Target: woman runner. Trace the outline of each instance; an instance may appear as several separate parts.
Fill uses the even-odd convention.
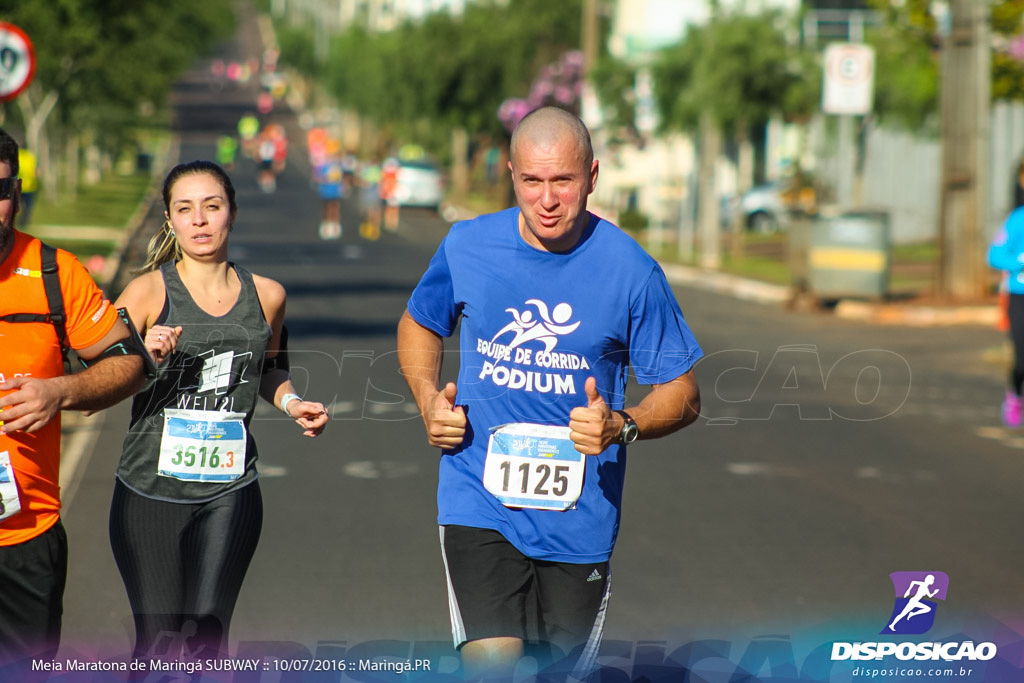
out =
[[[284,340],[285,289],[277,282],[251,273],[227,260],[228,238],[237,214],[233,185],[221,167],[209,161],[197,161],[173,167],[162,186],[167,221],[151,243],[147,262],[116,303],[126,308],[160,370],[156,379],[133,399],[131,420],[117,472],[110,516],[110,542],[129,597],[136,631],[134,658],[223,657],[230,619],[262,527],[262,502],[256,471],[257,447],[248,428],[259,395],[281,409],[311,437],[319,435],[329,420],[324,405],[299,398],[288,374]]]

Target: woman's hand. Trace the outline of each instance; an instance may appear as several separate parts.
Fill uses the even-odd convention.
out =
[[[154,361],[159,364],[175,352],[178,340],[182,332],[182,326],[172,328],[167,326],[160,325],[156,325],[148,329],[144,340],[146,347]]]
[[[325,406],[322,403],[293,399],[285,406],[285,413],[304,429],[304,435],[310,437],[317,437],[324,429],[329,419]]]

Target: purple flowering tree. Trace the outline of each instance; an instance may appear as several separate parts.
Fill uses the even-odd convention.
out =
[[[563,53],[557,62],[544,66],[534,80],[527,98],[510,98],[503,101],[498,109],[498,118],[510,133],[527,114],[544,106],[558,106],[578,113],[579,103],[583,88],[584,66],[585,62],[583,53],[577,49]]]

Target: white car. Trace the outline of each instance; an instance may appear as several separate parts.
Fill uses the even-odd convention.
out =
[[[770,234],[774,233],[780,229],[780,222],[786,211],[781,195],[781,187],[775,183],[770,183],[756,186],[744,194],[740,202],[741,209],[745,218],[745,226],[752,232]]]
[[[752,188],[739,199],[734,198],[723,198],[721,205],[721,218],[724,229],[731,227],[734,214],[738,206],[743,218],[743,223],[748,231],[764,234],[772,234],[778,231],[782,226],[782,222],[787,210],[781,196],[781,186],[777,183],[766,183]]]
[[[442,172],[436,165],[427,161],[407,161],[401,161],[397,175],[396,197],[400,206],[423,207],[438,209],[443,201],[444,193]]]

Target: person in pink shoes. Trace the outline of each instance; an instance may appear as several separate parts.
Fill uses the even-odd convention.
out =
[[[1005,272],[1004,285],[1008,293],[1008,305],[1009,333],[1013,348],[1013,363],[1001,412],[1004,424],[1009,427],[1021,426],[1024,407],[1021,396],[1024,383],[1024,206],[1017,206],[1011,212],[994,238],[988,252],[988,263],[994,268]],[[1024,188],[1024,161],[1018,169],[1018,183]]]

